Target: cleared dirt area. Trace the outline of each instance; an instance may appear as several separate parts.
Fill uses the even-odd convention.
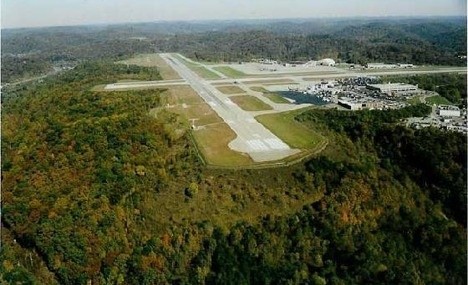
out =
[[[227,85],[229,86],[221,86],[216,88],[221,92],[225,94],[231,95],[232,94],[242,94],[246,92],[238,86],[231,85]]]
[[[229,126],[225,123],[219,123],[206,126],[197,130],[193,131],[193,135],[196,141],[197,145],[203,156],[209,164],[221,166],[233,166],[250,165],[254,163],[248,155],[233,151],[228,146],[229,142],[236,138],[235,134]]]
[[[142,54],[130,59],[122,61],[116,63],[135,65],[146,67],[157,67],[163,79],[166,80],[181,79],[181,78],[158,54]]]
[[[304,150],[313,150],[321,147],[326,142],[326,138],[303,125],[295,120],[294,117],[302,111],[293,111],[282,113],[265,115],[257,116],[256,119],[290,146],[296,148]]]
[[[241,108],[246,111],[257,111],[272,110],[273,108],[269,105],[263,102],[257,98],[252,96],[244,95],[246,96],[234,96],[229,98]]]

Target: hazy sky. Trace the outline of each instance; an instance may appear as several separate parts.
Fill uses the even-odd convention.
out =
[[[163,20],[194,20],[217,19],[291,18],[341,17],[346,16],[415,16],[466,15],[466,0],[236,0],[93,0],[1,0],[1,20],[2,28],[88,24],[105,23],[132,22],[143,22]]]

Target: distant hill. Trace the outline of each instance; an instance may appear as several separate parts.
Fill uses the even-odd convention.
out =
[[[27,60],[33,59],[36,64],[23,68],[16,60],[8,60],[8,66],[2,68],[3,82],[9,82],[17,80],[31,74],[40,74],[46,72],[47,68],[62,60],[77,61],[99,58],[124,58],[139,53],[158,52],[180,52],[195,59],[210,61],[230,61],[247,60],[260,57],[268,57],[280,60],[302,60],[325,57],[332,57],[338,61],[347,62],[410,62],[416,64],[451,65],[463,65],[467,63],[457,55],[466,55],[466,23],[463,17],[447,17],[445,18],[417,18],[307,19],[228,21],[165,22],[153,23],[23,29],[12,29],[2,30],[2,56],[7,57],[18,57]]]

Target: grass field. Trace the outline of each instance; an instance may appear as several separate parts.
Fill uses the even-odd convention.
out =
[[[200,127],[212,124],[223,122],[221,118],[205,103],[199,103],[201,104],[189,105],[178,105],[174,107],[168,108],[167,110],[174,112],[181,115],[188,121],[191,126],[192,124],[196,127]]]
[[[213,72],[201,65],[196,63],[185,60],[184,58],[178,55],[175,56],[193,71],[201,77],[205,79],[220,79],[221,77],[217,74]]]
[[[265,93],[262,95],[266,97],[270,100],[275,103],[282,104],[290,104],[290,102],[281,96],[275,93]]]
[[[426,102],[429,104],[444,105],[451,105],[452,103],[444,97],[440,96],[441,95],[437,95],[435,96],[434,96],[426,98]]]
[[[264,96],[270,100],[271,101],[275,103],[281,104],[285,104],[290,103],[290,102],[281,96],[275,93],[276,92],[271,92],[262,87],[251,87],[250,89],[257,92],[262,92]]]
[[[100,91],[105,91],[105,87],[108,85],[104,84],[100,84],[102,85],[98,85],[92,88],[91,87],[91,91],[102,92]]]
[[[202,66],[192,66],[191,69],[201,77],[205,79],[219,79],[220,77],[219,75]]]
[[[216,88],[222,93],[230,95],[231,94],[242,94],[246,92],[238,86],[230,85],[228,86],[221,86]]]
[[[248,76],[248,75],[243,72],[227,66],[220,66],[212,68],[222,73],[228,77],[233,78],[240,78]]]
[[[256,119],[291,147],[306,150],[312,150],[320,147],[324,143],[326,142],[326,138],[307,127],[298,122],[293,118],[302,111],[296,111],[274,114],[263,115],[256,117]]]
[[[182,79],[158,54],[142,54],[137,56],[130,59],[117,62],[117,63],[135,65],[146,67],[157,67],[163,79],[165,80]]]
[[[193,125],[197,127],[200,127],[211,124],[219,123],[223,122],[223,121],[210,106],[203,101],[190,87],[180,87],[176,88],[171,88],[166,92],[168,96],[165,98],[166,102],[169,106],[167,110],[178,114],[182,116],[186,119],[190,126]]]
[[[163,99],[165,104],[172,105],[182,104],[193,105],[197,104],[204,103],[203,99],[189,86],[174,86],[167,90],[163,95]]]
[[[263,102],[257,98],[252,96],[244,95],[246,96],[234,96],[229,98],[241,108],[246,111],[257,111],[272,110],[273,108],[269,105]]]
[[[255,80],[246,82],[246,84],[258,84],[271,85],[286,84],[291,84],[296,83],[292,80],[288,79],[273,79],[271,80]]]
[[[216,113],[210,106],[206,104],[196,92],[191,88],[187,86],[178,86],[169,89],[163,94],[164,105],[167,105],[166,110],[180,115],[185,120],[185,124],[187,128],[192,126],[192,122],[196,129],[192,133],[198,148],[206,162],[211,165],[224,166],[244,166],[254,164],[249,156],[234,151],[229,148],[228,143],[237,137],[232,130]]]
[[[263,87],[257,86],[253,87],[250,87],[251,90],[257,92],[265,93],[269,92],[271,91],[269,91]]]
[[[236,138],[235,134],[227,124],[223,122],[206,126],[193,132],[193,135],[200,151],[209,164],[221,166],[240,166],[253,164],[253,162],[248,155],[233,151],[228,146],[229,143]]]
[[[407,100],[408,103],[413,105],[421,103],[421,96],[415,96]]]

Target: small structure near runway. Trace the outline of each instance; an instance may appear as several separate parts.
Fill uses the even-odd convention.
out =
[[[330,58],[324,58],[326,59],[319,60],[317,63],[317,65],[326,66],[335,66],[336,63],[335,60],[334,60]]]

